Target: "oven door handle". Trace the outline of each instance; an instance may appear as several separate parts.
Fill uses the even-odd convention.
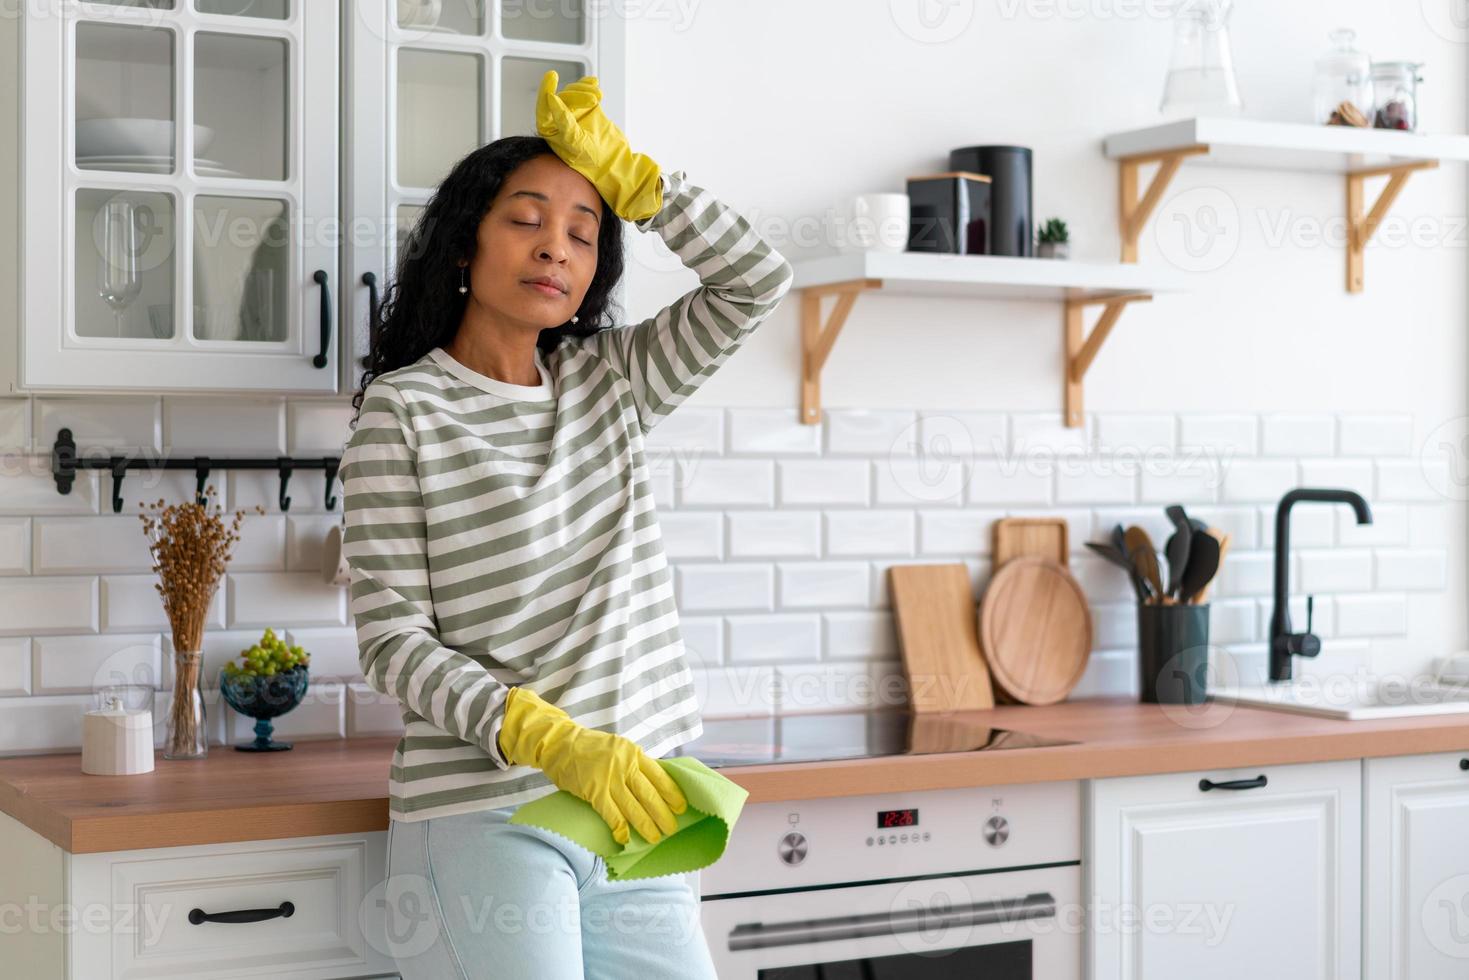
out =
[[[1055,918],[1057,901],[1050,893],[1040,892],[1017,898],[980,902],[943,909],[928,907],[905,910],[773,923],[749,923],[737,925],[729,934],[728,948],[733,951],[815,943],[866,937],[890,935],[933,929],[988,925],[1032,919]]]

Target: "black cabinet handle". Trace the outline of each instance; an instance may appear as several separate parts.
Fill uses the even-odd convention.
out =
[[[1243,779],[1219,782],[1215,782],[1205,778],[1200,780],[1199,787],[1201,791],[1208,791],[1213,789],[1240,790],[1262,787],[1267,785],[1267,778],[1264,773],[1252,779]]]
[[[380,311],[380,301],[378,287],[378,281],[375,273],[370,271],[362,273],[361,282],[369,288],[369,324],[370,328],[377,324]]]
[[[320,369],[326,367],[328,362],[327,351],[329,346],[331,327],[331,312],[330,295],[328,287],[328,273],[324,270],[318,270],[313,274],[313,279],[320,287],[321,304],[320,309],[320,352],[314,357],[312,362],[314,367]]]
[[[1459,766],[1460,770],[1469,771],[1469,758],[1465,758],[1460,760]]]
[[[192,908],[188,915],[189,922],[196,925],[206,922],[239,923],[246,923],[262,921],[278,917],[290,917],[294,912],[294,905],[289,901],[284,901],[276,908],[243,909],[216,913],[205,913],[201,908]]]

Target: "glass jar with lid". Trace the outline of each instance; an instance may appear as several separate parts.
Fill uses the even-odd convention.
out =
[[[1417,84],[1422,81],[1418,73],[1423,63],[1401,61],[1373,62],[1371,67],[1374,92],[1373,126],[1377,128],[1416,131],[1418,126]]]
[[[1314,85],[1314,121],[1327,124],[1362,126],[1371,125],[1374,109],[1372,67],[1369,55],[1355,48],[1355,31],[1343,28],[1330,32],[1332,48],[1316,62]]]

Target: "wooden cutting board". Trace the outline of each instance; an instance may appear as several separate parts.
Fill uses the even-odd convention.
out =
[[[990,674],[980,650],[977,625],[977,613],[970,574],[966,565],[957,563],[934,565],[896,565],[889,567],[889,588],[902,651],[904,671],[908,681],[910,707],[915,712],[992,709],[994,702]]]
[[[1080,680],[1092,647],[1092,621],[1085,594],[1069,571],[1053,560],[1033,555],[1010,560],[994,574],[981,603],[979,626],[982,649],[996,689],[1018,702],[1033,705],[1050,704],[1063,700]]]
[[[995,521],[992,530],[992,567],[997,570],[1014,558],[1029,555],[1037,555],[1053,559],[1065,568],[1069,566],[1068,524],[1064,518],[1005,518]]]

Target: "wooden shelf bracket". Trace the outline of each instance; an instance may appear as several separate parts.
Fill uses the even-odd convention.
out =
[[[1200,144],[1165,151],[1124,157],[1119,160],[1119,228],[1121,239],[1121,262],[1135,264],[1138,260],[1137,242],[1141,231],[1185,158],[1210,152],[1208,146]],[[1139,197],[1139,167],[1153,163],[1160,164],[1145,192]]]
[[[859,279],[801,289],[801,336],[802,358],[801,393],[801,423],[806,424],[819,424],[821,413],[820,384],[822,371],[838,336],[858,296],[866,290],[882,288],[882,279]],[[821,315],[821,300],[831,294],[838,299],[824,324]]]
[[[1362,292],[1364,287],[1364,255],[1366,246],[1413,172],[1438,167],[1438,160],[1425,160],[1351,172],[1346,175],[1346,216],[1348,227],[1347,254],[1347,292],[1352,293]],[[1389,176],[1388,181],[1369,210],[1365,205],[1365,179],[1377,176]]]
[[[1125,307],[1133,303],[1151,301],[1153,295],[1145,293],[1079,297],[1066,300],[1064,311],[1064,423],[1066,427],[1081,427],[1084,419],[1084,379],[1097,354],[1117,322]],[[1090,334],[1084,337],[1083,312],[1087,306],[1103,305],[1102,312]]]

